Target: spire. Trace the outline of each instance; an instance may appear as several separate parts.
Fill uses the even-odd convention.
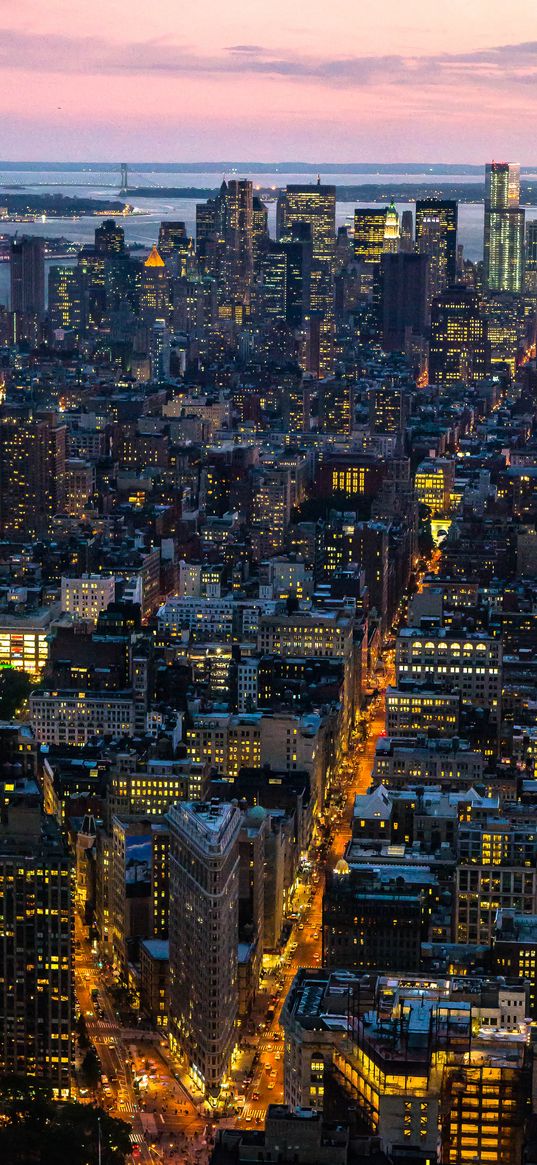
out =
[[[159,253],[155,244],[153,244],[152,249],[148,257],[145,262],[145,267],[165,267],[165,263]]]

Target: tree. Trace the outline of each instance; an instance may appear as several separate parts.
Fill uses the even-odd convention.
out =
[[[7,667],[0,670],[0,719],[10,720],[15,717],[23,700],[27,699],[32,687],[31,679],[26,672]]]
[[[84,1015],[81,1012],[75,1026],[78,1037],[79,1048],[83,1050],[90,1048],[90,1042],[88,1034],[87,1027]]]
[[[93,1088],[99,1083],[101,1076],[101,1067],[94,1047],[90,1046],[85,1056],[81,1067],[82,1073],[89,1087]]]
[[[102,1109],[74,1101],[54,1102],[50,1086],[27,1078],[5,1077],[0,1080],[0,1159],[13,1165],[56,1165],[64,1161],[72,1165],[94,1165],[98,1158],[99,1130],[101,1143],[102,1165],[123,1165],[131,1149],[129,1126],[124,1122],[108,1116]]]

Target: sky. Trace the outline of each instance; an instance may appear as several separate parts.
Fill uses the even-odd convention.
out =
[[[321,0],[115,0],[0,0],[0,82],[1,150],[3,160],[215,161],[480,162],[496,157],[537,165],[537,41],[536,0]]]

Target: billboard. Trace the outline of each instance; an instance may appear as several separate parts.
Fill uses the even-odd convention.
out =
[[[125,870],[126,898],[146,898],[151,896],[152,850],[152,841],[150,835],[134,836],[127,835],[125,843]]]

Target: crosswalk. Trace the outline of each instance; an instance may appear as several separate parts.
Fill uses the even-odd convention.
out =
[[[242,1114],[243,1117],[250,1116],[254,1121],[258,1120],[264,1120],[265,1116],[265,1109],[261,1108],[257,1108],[253,1109],[246,1105]]]
[[[121,1100],[117,1106],[117,1111],[129,1114],[133,1114],[138,1110],[134,1102],[130,1101]]]
[[[89,1033],[97,1035],[105,1035],[118,1034],[119,1030],[117,1024],[113,1023],[109,1020],[104,1019],[102,1020],[87,1021],[87,1029]]]

